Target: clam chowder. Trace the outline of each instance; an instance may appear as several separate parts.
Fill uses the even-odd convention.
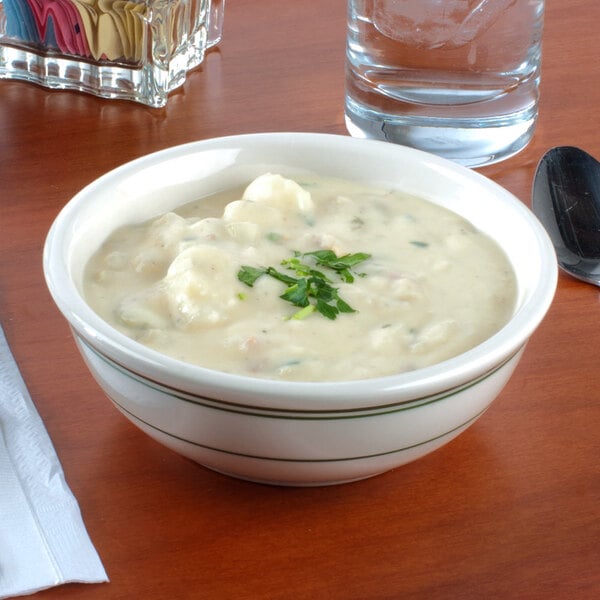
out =
[[[516,296],[516,280],[510,264],[498,245],[458,215],[425,200],[399,193],[362,186],[353,182],[316,178],[292,180],[266,173],[250,183],[245,190],[203,199],[147,222],[120,228],[106,241],[86,266],[84,289],[86,300],[98,314],[126,335],[169,356],[210,368],[255,377],[303,381],[354,380],[388,375],[424,367],[467,351],[498,331],[512,317]]]

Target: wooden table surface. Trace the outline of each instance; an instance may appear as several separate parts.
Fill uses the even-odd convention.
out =
[[[528,347],[515,375],[484,417],[460,437],[428,457],[369,480],[341,486],[307,489],[277,488],[238,481],[206,470],[153,442],[122,417],[105,398],[82,363],[66,325],[51,300],[44,283],[41,259],[45,235],[58,210],[83,186],[110,169],[149,152],[192,140],[257,131],[310,131],[346,134],[343,118],[345,0],[229,0],[222,43],[161,110],[69,92],[52,92],[28,83],[0,81],[0,320],[31,394],[52,439],[91,536],[111,580],[108,584],[70,584],[36,594],[43,600],[148,599],[444,599],[497,598],[570,600],[600,598],[600,298],[598,289],[561,274],[555,303]],[[536,163],[551,145],[579,145],[600,158],[600,62],[597,57],[600,17],[599,0],[547,0],[540,122],[532,143],[516,157],[482,171],[528,203]]]

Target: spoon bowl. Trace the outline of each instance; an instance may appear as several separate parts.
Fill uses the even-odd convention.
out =
[[[600,286],[600,162],[583,150],[575,147],[564,146],[552,148],[542,158],[537,168],[533,186],[532,207],[535,214],[547,230],[556,250],[558,264],[566,272],[580,280]]]

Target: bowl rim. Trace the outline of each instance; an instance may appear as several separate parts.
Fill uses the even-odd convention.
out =
[[[168,387],[212,399],[237,402],[258,408],[320,410],[331,408],[331,398],[336,397],[336,406],[346,409],[373,408],[426,398],[465,384],[490,372],[519,352],[547,313],[556,291],[558,271],[553,247],[545,230],[527,206],[499,184],[477,172],[443,158],[415,149],[379,141],[354,138],[344,135],[321,133],[274,132],[244,134],[206,139],[173,146],[144,155],[108,171],[83,188],[65,204],[50,227],[43,250],[43,268],[46,282],[55,303],[72,328],[98,352],[144,377],[160,382]],[[418,370],[369,379],[326,382],[298,382],[257,378],[216,371],[181,361],[146,347],[119,332],[107,323],[86,304],[71,277],[69,267],[62,259],[79,211],[89,195],[100,187],[152,164],[204,150],[225,147],[250,147],[255,144],[313,145],[316,149],[328,146],[358,148],[394,155],[400,160],[407,159],[420,161],[488,189],[511,207],[530,229],[540,258],[540,267],[547,275],[541,277],[525,302],[501,330],[477,346],[457,356]]]

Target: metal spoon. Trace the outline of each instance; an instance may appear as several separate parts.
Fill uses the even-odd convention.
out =
[[[542,158],[537,168],[533,186],[532,205],[533,211],[546,229],[555,247],[558,263],[562,269],[578,279],[600,286],[600,162],[579,148],[566,146],[551,149]]]

